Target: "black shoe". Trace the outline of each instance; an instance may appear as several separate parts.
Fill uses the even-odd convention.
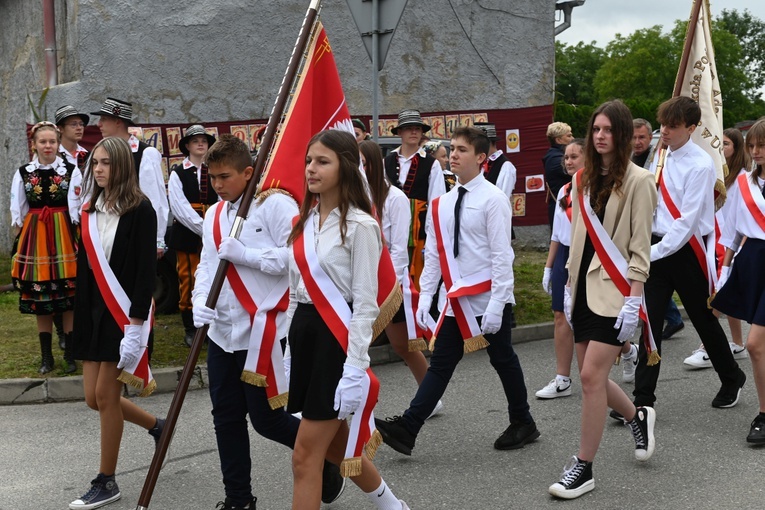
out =
[[[184,310],[180,312],[184,330],[184,343],[187,347],[191,347],[196,333],[196,329],[193,323],[193,312],[190,310]]]
[[[64,335],[64,357],[65,367],[64,369],[65,373],[70,374],[76,372],[77,368],[73,353],[73,349],[74,347],[72,339],[72,334],[71,332]]]
[[[375,418],[376,428],[380,433],[385,443],[399,453],[410,456],[415,445],[416,435],[411,434],[405,426],[403,416],[395,416],[382,420]]]
[[[712,402],[712,406],[716,408],[729,408],[733,407],[738,403],[741,391],[746,381],[746,374],[740,369],[738,369],[739,374],[736,383],[733,385],[723,385]]]
[[[148,432],[154,439],[155,443],[155,447],[157,447],[161,437],[165,424],[165,419],[157,417],[156,419],[156,423],[154,427],[148,430]]]
[[[53,371],[55,364],[52,352],[52,333],[38,333],[41,350],[41,364],[38,371],[41,375],[43,375]]]
[[[540,437],[540,433],[533,421],[529,424],[517,423],[511,423],[507,429],[502,434],[494,443],[494,448],[500,450],[509,450],[518,449]]]
[[[61,313],[54,313],[52,317],[53,322],[58,339],[58,344],[61,350],[65,350],[66,340],[64,330],[63,322],[63,318]]]
[[[635,418],[625,424],[631,429],[635,443],[635,456],[638,461],[647,461],[653,454],[655,447],[654,433],[655,417],[655,410],[650,407],[637,407]]]
[[[671,338],[675,334],[683,329],[684,329],[684,323],[680,322],[679,324],[667,324],[662,333],[662,339],[665,340]]]
[[[550,486],[548,490],[551,495],[565,499],[574,499],[594,489],[594,482],[592,474],[592,462],[583,461],[574,456],[565,467],[560,481]]]
[[[195,334],[196,333],[186,332],[184,336],[184,344],[188,347],[190,348],[192,346],[195,335]]]
[[[230,498],[226,498],[225,500],[217,503],[215,509],[218,510],[255,510],[257,498],[253,498],[250,502],[243,506],[239,506],[231,502]]]
[[[616,411],[612,409],[609,414],[610,417],[615,420],[620,422],[622,424],[627,424],[627,422],[623,416],[619,413]]]
[[[322,503],[328,504],[337,500],[343,492],[345,486],[346,480],[345,478],[341,476],[339,467],[332,463],[325,461],[322,476],[322,494],[321,499]]]
[[[761,413],[754,419],[750,427],[750,430],[746,440],[748,443],[759,444],[765,444],[765,416]]]

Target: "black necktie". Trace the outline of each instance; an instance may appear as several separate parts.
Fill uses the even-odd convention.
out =
[[[453,249],[453,253],[455,258],[459,255],[459,243],[460,221],[460,213],[461,205],[463,198],[465,194],[468,190],[465,187],[461,186],[458,189],[458,196],[457,200],[455,204],[454,213],[455,218],[454,222]]]

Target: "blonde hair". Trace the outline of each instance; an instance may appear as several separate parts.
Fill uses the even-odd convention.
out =
[[[568,124],[561,122],[554,122],[548,126],[546,134],[551,145],[555,143],[555,139],[568,134],[572,133],[572,128]]]
[[[56,134],[58,142],[61,138],[61,133],[58,127],[54,123],[47,121],[42,121],[35,124],[30,130],[30,138],[33,142],[38,132],[42,130],[47,129],[53,130]]]

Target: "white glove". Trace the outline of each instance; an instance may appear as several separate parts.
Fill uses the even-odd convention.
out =
[[[421,295],[419,297],[418,306],[415,317],[416,321],[420,328],[424,330],[428,330],[428,320],[432,303],[432,297],[428,296]]]
[[[552,295],[552,286],[551,284],[552,268],[544,267],[544,273],[543,277],[542,284],[544,290],[548,295]]]
[[[344,420],[358,409],[361,404],[363,390],[362,385],[363,378],[365,377],[366,371],[352,365],[345,363],[342,377],[337,386],[334,398],[334,410],[338,411],[338,420]]]
[[[571,289],[569,285],[564,286],[564,299],[563,303],[564,309],[564,314],[567,322],[573,331],[572,318],[572,300]]]
[[[218,251],[218,258],[222,260],[227,260],[232,263],[260,269],[260,254],[259,250],[255,249],[246,248],[244,244],[238,239],[231,237],[225,237],[221,242]]]
[[[501,327],[502,321],[502,315],[488,312],[485,312],[482,318],[481,325],[481,330],[484,335],[497,333]]]
[[[283,366],[285,373],[288,386],[289,387],[290,378],[291,370],[291,354],[288,345],[283,358]]]
[[[614,329],[621,329],[617,337],[619,341],[623,343],[631,338],[634,334],[637,328],[639,321],[639,311],[642,300],[642,296],[627,296],[625,300],[624,304],[615,322]]]
[[[119,369],[132,366],[138,361],[141,347],[140,340],[142,326],[136,325],[126,325],[124,328],[124,336],[120,343],[119,351],[120,355],[120,359],[117,365],[118,370]]]
[[[203,327],[204,325],[208,325],[218,318],[217,312],[213,309],[207,307],[202,299],[198,299],[193,302],[192,311],[194,327],[199,328]]]
[[[720,276],[715,287],[715,292],[719,292],[719,291],[724,285],[727,281],[729,277],[731,268],[730,266],[723,266],[721,270]]]

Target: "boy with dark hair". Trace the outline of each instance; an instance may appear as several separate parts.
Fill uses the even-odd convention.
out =
[[[699,335],[722,385],[712,403],[713,407],[728,408],[736,405],[746,377],[733,358],[726,335],[707,303],[713,288],[715,270],[714,253],[714,188],[716,174],[712,158],[690,139],[701,118],[701,111],[697,103],[688,97],[675,97],[659,105],[657,117],[661,124],[662,143],[668,148],[665,159],[660,156],[655,171],[658,190],[658,205],[653,219],[650,275],[645,284],[645,297],[653,336],[661,355],[662,328],[668,301],[676,290],[692,323]],[[648,367],[645,346],[641,343],[635,383],[634,400],[636,406],[653,406],[656,400],[655,391],[662,362]]]
[[[228,237],[249,180],[253,178],[252,160],[247,146],[234,135],[223,134],[209,149],[206,156],[211,185],[222,200],[208,209],[203,224],[203,245],[192,298],[194,324],[197,328],[209,323],[208,372],[212,412],[226,496],[219,506],[225,510],[255,509],[256,499],[252,494],[250,449],[246,419],[248,415],[257,433],[293,449],[300,420],[286,412],[283,407],[287,399],[286,375],[281,360],[281,341],[286,335],[289,251],[286,242],[292,227],[291,220],[298,212],[297,204],[287,194],[276,191],[266,192],[256,197],[242,226],[239,238]],[[338,498],[344,485],[337,466],[325,462],[322,501],[330,502]],[[230,265],[215,308],[207,308],[206,301],[220,260],[229,260]]]
[[[526,388],[520,363],[511,343],[511,324],[514,280],[512,267],[514,255],[510,242],[512,214],[507,196],[484,178],[481,168],[491,145],[484,131],[471,127],[462,127],[455,130],[451,142],[450,165],[458,180],[458,185],[446,194],[435,199],[429,210],[429,216],[424,268],[420,280],[421,290],[416,318],[422,327],[425,323],[441,276],[447,293],[440,304],[441,314],[432,347],[433,353],[428,371],[408,409],[400,416],[375,421],[385,443],[400,453],[410,456],[419,431],[443,394],[452,375],[463,354],[487,347],[492,366],[497,371],[507,398],[510,424],[494,444],[495,449],[518,449],[540,436],[529,410]]]

